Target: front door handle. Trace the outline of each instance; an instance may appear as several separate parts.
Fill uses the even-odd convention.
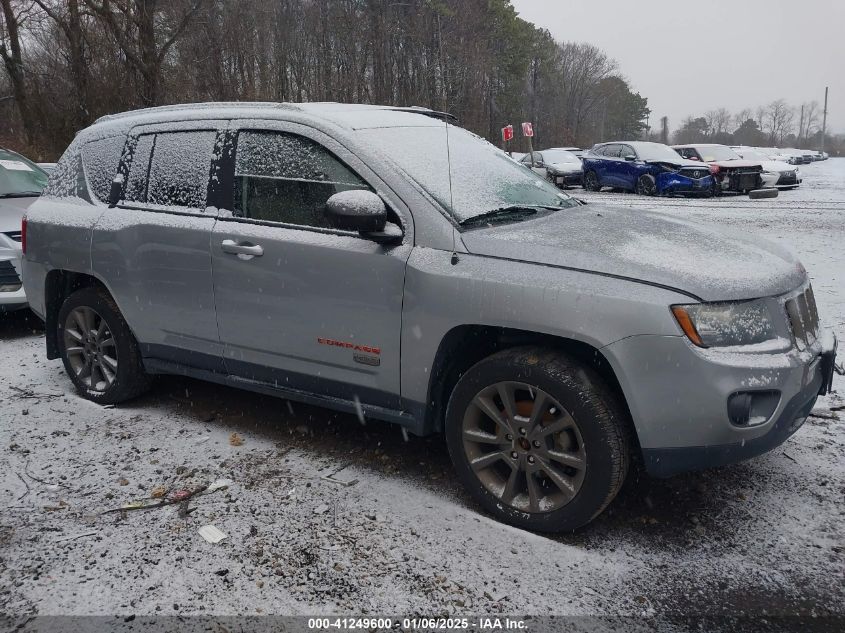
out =
[[[221,242],[221,247],[224,253],[239,255],[244,255],[252,257],[263,256],[263,246],[251,244],[247,242],[238,243],[230,239],[226,239]]]

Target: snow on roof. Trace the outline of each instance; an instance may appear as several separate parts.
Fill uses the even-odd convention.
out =
[[[382,127],[429,127],[442,125],[442,119],[452,116],[417,106],[404,107],[362,104],[350,104],[331,102],[292,103],[271,102],[208,102],[160,106],[107,115],[96,120],[94,126],[127,126],[195,119],[264,118],[287,118],[292,114],[316,117],[350,129],[364,129]]]

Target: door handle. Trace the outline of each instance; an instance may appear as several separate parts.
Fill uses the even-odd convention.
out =
[[[259,256],[263,256],[263,248],[259,245],[255,245],[247,243],[238,243],[230,239],[221,241],[221,248],[223,252],[236,255]]]

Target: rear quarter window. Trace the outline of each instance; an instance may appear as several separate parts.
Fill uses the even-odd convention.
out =
[[[116,173],[123,149],[126,137],[123,135],[112,137],[89,142],[84,145],[82,152],[82,160],[89,187],[95,198],[104,203],[108,202],[109,195],[112,181]]]
[[[61,198],[74,197],[91,202],[83,168],[81,151],[82,143],[77,140],[70,145],[58,162],[49,177],[49,180],[41,195]]]

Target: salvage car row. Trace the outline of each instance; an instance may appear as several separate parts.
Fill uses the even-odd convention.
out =
[[[705,143],[669,146],[655,142],[631,141],[599,143],[586,152],[572,147],[534,151],[516,158],[520,163],[561,188],[579,185],[590,191],[599,191],[604,188],[621,189],[644,195],[687,195],[708,197],[725,193],[736,194],[777,195],[776,190],[796,189],[802,182],[801,170],[796,165],[803,162],[803,156],[772,153],[773,148],[756,148]],[[807,162],[824,159],[825,154],[807,152]]]

